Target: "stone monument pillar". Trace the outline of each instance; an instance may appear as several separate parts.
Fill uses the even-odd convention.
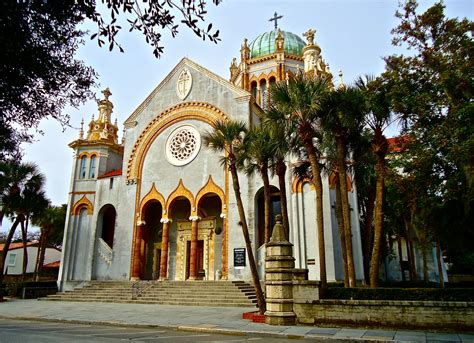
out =
[[[265,313],[265,323],[273,325],[291,325],[295,324],[296,315],[293,311],[293,277],[294,259],[292,255],[292,249],[293,245],[286,239],[281,215],[277,215],[275,224],[270,242],[266,244],[266,283],[266,295],[267,309]]]

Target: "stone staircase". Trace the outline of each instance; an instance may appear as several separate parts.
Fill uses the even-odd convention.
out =
[[[91,281],[86,286],[67,292],[62,292],[42,298],[40,300],[59,301],[102,302],[175,305],[206,306],[251,307],[256,306],[256,297],[253,286],[242,281],[142,281],[135,283],[127,281]]]

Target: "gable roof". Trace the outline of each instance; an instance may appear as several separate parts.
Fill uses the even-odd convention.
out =
[[[236,86],[230,82],[218,75],[212,72],[200,65],[185,57],[184,57],[147,97],[124,122],[125,127],[132,125],[135,120],[165,84],[167,84],[172,77],[185,66],[192,68],[198,72],[205,75],[214,81],[230,89],[235,92],[238,98],[242,97],[251,96],[251,94],[245,90]]]
[[[8,251],[19,249],[22,249],[23,247],[23,243],[21,242],[18,242],[14,243],[10,243]],[[27,242],[26,246],[29,247],[34,247],[39,246],[39,242],[37,241],[33,241],[31,242]],[[49,244],[48,244],[46,248],[49,249],[54,249],[58,251],[62,251],[61,250]],[[0,251],[1,253],[4,249],[5,244],[3,243],[1,244],[0,245]]]
[[[9,251],[12,250],[23,248],[23,244],[22,242],[19,242],[15,243],[11,243],[9,246]],[[39,242],[35,241],[33,242],[27,242],[26,246],[28,247],[33,246],[38,246]],[[3,251],[4,249],[5,244],[1,243],[3,244],[0,244],[0,251]]]

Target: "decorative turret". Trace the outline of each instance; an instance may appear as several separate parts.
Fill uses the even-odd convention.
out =
[[[98,102],[98,107],[99,115],[97,121],[92,117],[87,134],[86,140],[89,141],[109,141],[107,142],[118,144],[118,128],[116,124],[112,124],[111,120],[111,116],[113,109],[113,105],[109,98],[112,94],[108,88],[101,92],[104,94],[104,98]]]
[[[315,29],[310,29],[302,35],[307,39],[307,44],[303,49],[304,67],[304,71],[307,75],[312,76],[319,77],[323,77],[327,78],[329,82],[332,82],[332,74],[330,73],[329,66],[326,64],[321,56],[321,48],[314,42],[314,38],[316,31]]]

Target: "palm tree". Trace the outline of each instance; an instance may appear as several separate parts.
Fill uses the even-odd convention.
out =
[[[347,150],[349,136],[351,132],[360,132],[364,123],[365,107],[365,100],[362,93],[358,88],[342,86],[330,92],[324,100],[320,110],[322,121],[322,127],[334,136],[336,150],[335,159],[338,176],[338,181],[341,197],[342,214],[347,263],[347,268],[349,279],[349,287],[356,287],[356,280],[352,246],[352,233],[348,195],[347,172],[346,173],[347,166],[348,148]]]
[[[292,121],[288,121],[285,114],[278,111],[272,104],[265,113],[262,124],[269,129],[270,133],[271,148],[273,157],[270,165],[270,169],[273,175],[277,175],[279,184],[279,190],[282,216],[285,233],[287,239],[290,240],[289,234],[290,230],[288,211],[288,203],[286,193],[286,179],[285,179],[287,168],[285,158],[291,153],[293,146],[297,146],[295,139],[295,127]]]
[[[375,217],[374,220],[374,237],[372,253],[370,265],[370,286],[374,288],[378,287],[379,269],[383,236],[383,205],[385,189],[385,182],[386,166],[385,159],[388,149],[388,143],[386,138],[383,133],[385,128],[391,123],[391,110],[389,94],[386,83],[380,78],[364,77],[366,78],[359,78],[356,83],[359,88],[364,92],[369,109],[366,119],[366,124],[373,132],[372,147],[372,151],[376,159],[375,169],[376,177]]]
[[[285,116],[289,121],[293,121],[295,125],[298,138],[306,152],[308,158],[313,172],[313,176],[312,181],[316,190],[316,220],[318,235],[318,241],[320,269],[320,278],[321,288],[325,289],[327,285],[326,266],[324,234],[323,207],[323,198],[320,159],[320,152],[316,148],[314,143],[315,131],[319,130],[319,111],[321,102],[326,95],[329,89],[329,84],[327,80],[320,78],[316,79],[307,77],[300,72],[295,77],[284,82],[277,83],[271,90],[271,94],[272,104],[276,110]]]
[[[224,166],[229,168],[232,178],[233,187],[238,209],[240,221],[248,255],[250,268],[257,299],[257,304],[260,314],[264,314],[266,307],[265,300],[261,286],[256,265],[247,222],[240,192],[240,187],[237,170],[237,162],[236,149],[240,144],[241,146],[244,136],[248,131],[244,122],[228,121],[217,121],[214,125],[213,131],[205,134],[203,138],[206,145],[217,152],[224,152],[225,154],[222,160]]]
[[[243,167],[247,175],[252,175],[257,171],[260,175],[263,181],[264,197],[264,242],[268,243],[270,240],[272,228],[271,227],[271,214],[270,210],[271,206],[271,194],[269,175],[269,164],[272,157],[272,145],[270,131],[262,126],[256,126],[251,128],[245,136],[242,145],[240,145],[238,155],[242,157],[243,161],[242,160]]]
[[[24,230],[27,216],[32,213],[31,209],[35,207],[35,211],[41,204],[45,204],[46,198],[42,189],[44,185],[44,176],[38,171],[38,167],[34,164],[30,163],[0,162],[0,171],[1,181],[0,198],[2,205],[2,212],[13,220],[13,224],[8,234],[4,247],[2,258],[0,261],[0,285],[3,281],[3,276],[4,266],[10,244],[18,225]],[[3,293],[0,298],[3,301]]]
[[[43,267],[46,248],[47,248],[50,234],[54,234],[54,232],[63,230],[65,224],[66,212],[66,205],[58,206],[53,206],[49,205],[43,212],[39,213],[32,217],[32,223],[35,225],[40,227],[41,235],[40,233],[39,246],[37,256],[36,264],[34,274],[34,280],[38,281],[41,275]]]

